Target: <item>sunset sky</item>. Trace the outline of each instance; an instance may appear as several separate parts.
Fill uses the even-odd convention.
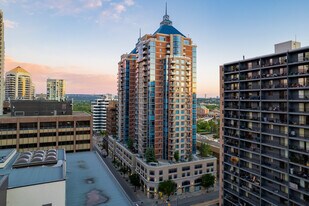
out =
[[[117,93],[117,64],[122,53],[131,52],[137,40],[140,27],[143,34],[151,34],[158,28],[164,14],[165,0],[9,0],[0,0],[0,9],[4,11],[5,27],[5,72],[19,65],[31,73],[38,93],[46,93],[46,78],[62,78],[67,80],[67,93],[86,93],[90,94]],[[198,79],[198,95],[203,97],[206,92],[207,96],[219,96],[219,65],[225,63],[241,59],[244,54],[246,58],[273,53],[273,44],[296,39],[302,42],[302,46],[309,46],[308,12],[309,0],[262,0],[256,1],[234,0],[168,0],[168,13],[175,27],[184,34],[192,38],[194,42],[198,47],[197,65]]]

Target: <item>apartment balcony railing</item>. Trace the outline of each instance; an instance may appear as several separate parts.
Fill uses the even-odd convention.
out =
[[[309,87],[309,83],[305,84],[293,83],[291,84],[289,84],[289,89],[306,88]]]
[[[261,132],[263,133],[270,134],[274,134],[282,136],[286,136],[288,134],[284,131],[281,131],[277,129],[263,128],[263,126]]]
[[[287,198],[288,196],[288,194],[284,192],[283,192],[279,189],[279,185],[278,185],[274,183],[268,183],[267,185],[263,185],[262,183],[262,188],[266,190],[271,193],[279,195],[282,197]]]
[[[246,202],[253,205],[260,205],[260,202],[258,198],[252,195],[251,194],[250,198],[244,195],[240,195],[239,197]],[[255,196],[259,196],[259,192],[255,191],[254,190],[247,187],[241,187],[243,188],[247,189],[245,190],[252,192],[250,193],[257,195]]]
[[[226,77],[225,82],[238,81],[240,79],[237,77],[233,78],[227,78]]]
[[[278,77],[286,77],[287,75],[288,74],[284,72],[282,73],[272,73],[274,74],[265,73],[261,75],[261,78],[264,78],[262,79],[267,78],[274,79]]]
[[[251,106],[242,106],[241,105],[240,110],[252,110],[259,111],[260,109],[260,107],[256,106],[257,107]]]
[[[260,98],[261,97],[256,95],[252,95],[250,96],[240,96],[240,100],[259,100]]]
[[[260,158],[255,157],[251,158],[244,156],[240,156],[241,161],[243,158],[243,160],[252,162],[256,164],[260,164]]]
[[[283,89],[288,87],[288,85],[286,84],[272,84],[266,85],[268,84],[262,84],[262,89]]]
[[[264,117],[262,118],[262,122],[267,123],[284,124],[287,124],[287,119],[272,118]]]
[[[273,180],[282,184],[287,185],[288,185],[289,182],[278,176],[268,172],[262,172],[262,177],[265,177],[271,180]]]
[[[263,137],[262,142],[263,143],[271,146],[275,146],[280,147],[287,148],[287,144],[283,141],[282,141],[275,139],[264,139]]]
[[[260,127],[256,127],[252,126],[254,127],[249,127],[245,125],[240,125],[240,129],[252,131],[259,132],[260,131]]]
[[[287,172],[287,168],[281,167],[279,165],[263,160],[263,157],[262,160],[262,166],[267,167],[269,169],[274,170],[272,169],[285,173]]]
[[[262,155],[266,155],[268,156],[277,158],[283,160],[288,161],[288,157],[287,156],[282,154],[278,151],[279,152],[268,151],[270,150],[263,150],[262,148]]]
[[[289,147],[289,149],[294,150],[296,151],[294,152],[301,152],[309,154],[309,147],[307,148],[300,147],[300,145],[292,144],[290,142]]]
[[[248,173],[240,172],[240,178],[251,183],[254,183],[256,185],[260,185],[260,181],[258,177],[254,175]]]
[[[273,195],[269,194],[270,195],[266,194],[262,194],[262,199],[267,202],[272,204],[273,205],[287,206],[289,205],[288,202],[289,201],[283,202],[278,201],[278,198],[274,199],[276,198],[273,198]]]
[[[244,86],[242,87],[241,85],[240,90],[251,90],[260,89],[260,85],[253,85],[251,86]]]

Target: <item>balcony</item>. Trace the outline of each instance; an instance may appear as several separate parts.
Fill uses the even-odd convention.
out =
[[[285,89],[289,86],[286,84],[262,84],[262,88],[260,89],[265,90],[270,90],[268,89],[276,90]]]

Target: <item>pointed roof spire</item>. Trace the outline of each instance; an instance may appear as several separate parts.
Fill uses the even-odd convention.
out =
[[[141,38],[141,28],[139,28],[139,38]]]
[[[163,17],[163,21],[159,24],[162,25],[170,25],[171,26],[172,25],[172,21],[170,20],[169,19],[169,15],[167,13],[167,3],[166,1],[165,10],[165,15]]]

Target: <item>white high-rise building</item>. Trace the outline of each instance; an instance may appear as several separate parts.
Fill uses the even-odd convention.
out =
[[[6,73],[5,90],[5,98],[8,100],[15,100],[17,99],[30,100],[34,99],[34,94],[33,92],[35,91],[33,83],[32,84],[30,73],[28,72],[24,69],[19,66],[11,70]]]
[[[111,94],[105,94],[107,95],[102,95],[102,98],[97,99],[93,102],[91,104],[91,109],[93,116],[93,131],[106,131],[106,127],[107,123],[106,121],[107,117],[107,108],[109,104],[109,102],[113,100],[117,100],[117,97]]]
[[[0,115],[4,114],[3,113],[3,104],[5,92],[4,89],[4,27],[3,14],[1,10],[0,11]]]
[[[65,92],[66,84],[65,80],[61,79],[47,79],[47,99],[50,100],[64,101],[65,99]]]

